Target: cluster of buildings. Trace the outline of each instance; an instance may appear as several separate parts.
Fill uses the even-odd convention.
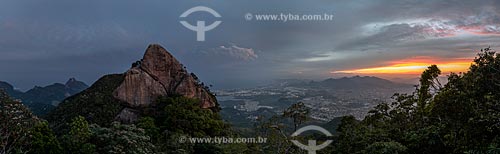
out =
[[[399,91],[402,89],[367,89],[352,91],[354,90],[323,89],[295,87],[272,87],[270,86],[251,89],[240,89],[221,91],[216,92],[218,97],[226,98],[230,97],[231,102],[224,102],[228,100],[219,100],[223,106],[232,108],[242,112],[254,112],[263,108],[272,110],[277,114],[281,114],[284,110],[293,103],[300,102],[304,102],[305,105],[310,108],[310,117],[316,120],[325,121],[329,121],[336,117],[351,115],[359,119],[363,119],[371,109],[380,103],[391,101],[390,98],[394,93]],[[265,99],[270,97],[275,98],[276,99]],[[280,100],[289,100],[285,102]]]

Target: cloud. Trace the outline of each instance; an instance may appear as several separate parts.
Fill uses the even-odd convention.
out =
[[[22,88],[31,88],[34,83],[50,83],[59,78],[70,76],[82,78],[90,83],[103,74],[114,72],[121,72],[129,67],[129,63],[141,57],[148,43],[160,43],[182,62],[206,81],[214,81],[214,85],[222,84],[235,86],[239,83],[245,83],[249,80],[266,80],[276,78],[313,77],[322,78],[329,77],[332,71],[391,66],[385,62],[425,55],[439,58],[446,57],[456,58],[465,57],[474,57],[473,49],[490,46],[500,48],[500,12],[498,0],[471,1],[439,0],[418,1],[412,0],[378,0],[369,2],[361,0],[319,1],[314,2],[297,0],[288,1],[285,5],[281,0],[216,2],[184,1],[157,1],[139,2],[130,0],[112,1],[89,0],[84,2],[72,2],[61,0],[56,0],[50,5],[42,5],[47,2],[36,0],[24,1],[0,1],[0,59],[2,80],[11,81]],[[179,23],[179,15],[188,9],[200,5],[207,6],[221,13],[223,24],[206,34],[209,39],[204,42],[197,42],[193,31],[188,30]],[[247,13],[277,14],[281,13],[304,14],[335,14],[334,20],[326,22],[268,22],[246,21],[243,16]],[[197,18],[212,22],[210,18],[205,19],[204,12],[189,18]],[[227,44],[227,42],[238,42],[242,44]],[[42,80],[39,74],[47,75]]]
[[[369,44],[376,45],[384,45],[401,42],[417,41],[420,40],[437,38],[452,37],[458,34],[461,30],[455,25],[450,24],[446,21],[435,19],[414,19],[410,20],[397,20],[389,22],[381,22],[369,23],[361,27],[361,31],[363,35],[354,42],[357,44],[363,44],[367,45]],[[350,46],[354,45],[351,42],[349,45]]]
[[[344,52],[325,52],[323,53],[319,53],[315,54],[310,57],[304,58],[300,58],[296,61],[305,62],[316,62],[329,61],[343,59],[349,58],[354,56],[354,55]]]
[[[255,49],[249,48],[240,47],[236,45],[225,46],[223,45],[215,49],[214,49],[212,53],[219,55],[224,55],[229,56],[240,60],[249,61],[257,60],[258,56],[254,50]]]
[[[487,7],[480,12],[481,13],[470,15],[464,14],[459,17],[454,18],[443,16],[438,16],[427,18],[419,18],[400,20],[396,20],[389,22],[380,22],[370,23],[363,26],[364,30],[370,32],[375,32],[374,37],[385,38],[395,40],[410,40],[440,37],[449,37],[464,33],[487,35],[489,34],[493,35],[500,34],[500,12],[497,12],[495,8]]]
[[[495,40],[499,41],[500,29],[500,13],[493,9],[487,7],[478,13],[472,14],[460,14],[456,17],[452,17],[444,15],[438,15],[422,17],[417,17],[401,19],[386,20],[382,22],[370,22],[363,25],[357,29],[361,32],[351,39],[335,47],[335,50],[341,51],[352,50],[377,52],[384,51],[398,51],[394,49],[405,49],[414,48],[410,51],[415,51],[414,49],[425,51],[433,50],[436,45],[441,46],[445,45],[437,42],[448,42],[447,47],[448,53],[453,52],[456,46],[463,45],[464,43],[469,44],[466,48],[470,49],[471,45],[475,47],[480,44],[466,43],[467,42],[476,42],[480,39],[482,44],[487,43],[486,46],[495,45]],[[422,44],[419,46],[413,46],[417,44]],[[488,42],[484,40],[490,38]]]
[[[24,60],[45,58],[58,56],[77,55],[88,54],[108,48],[122,48],[126,44],[132,44],[139,40],[131,36],[128,31],[118,24],[112,23],[88,24],[72,25],[74,24],[58,24],[35,22],[6,21],[4,26],[0,26],[0,32],[3,36],[0,36],[0,51],[4,56],[0,57],[0,60],[6,60],[11,59]],[[135,37],[139,36],[137,33]]]

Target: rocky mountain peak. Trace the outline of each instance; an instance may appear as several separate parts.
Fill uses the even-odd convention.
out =
[[[0,90],[2,90],[8,94],[12,97],[16,98],[20,98],[22,94],[22,92],[15,89],[14,86],[6,82],[0,81]]]
[[[151,44],[147,49],[143,58],[139,61],[133,64],[131,68],[125,73],[125,77],[122,83],[113,93],[114,98],[127,103],[126,107],[118,117],[120,119],[126,121],[133,121],[135,117],[131,116],[134,108],[147,107],[151,105],[159,96],[171,96],[180,95],[192,98],[196,98],[200,100],[200,106],[203,108],[212,108],[217,106],[216,98],[188,72],[179,61],[174,58],[166,49],[157,44]]]
[[[160,84],[164,84],[165,88],[170,88],[166,91],[174,92],[176,87],[177,82],[175,81],[180,81],[186,79],[190,76],[180,63],[164,48],[157,44],[153,44],[148,47],[145,53],[143,58],[139,66],[141,70],[142,70],[149,74],[154,78],[160,82]],[[173,83],[175,85],[169,85]]]
[[[5,91],[14,90],[14,87],[10,84],[6,82],[0,81],[0,89],[3,89]]]
[[[70,78],[64,85],[69,93],[71,95],[75,94],[79,92],[88,88],[89,86],[83,82],[81,81],[76,80],[76,78]]]
[[[70,78],[66,83],[65,85],[68,85],[72,83],[76,82],[78,81],[74,78]]]

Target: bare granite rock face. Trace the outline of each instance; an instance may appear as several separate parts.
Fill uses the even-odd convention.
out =
[[[177,60],[167,51],[162,46],[155,44],[151,44],[147,49],[142,60],[135,63],[132,68],[125,73],[125,78],[122,84],[113,92],[113,96],[118,99],[127,103],[121,114],[115,118],[124,121],[128,121],[136,119],[136,118],[131,109],[136,108],[148,107],[160,96],[167,96],[180,95],[192,98],[196,98],[200,100],[200,106],[203,108],[209,108],[216,107],[217,101],[203,85],[199,84],[193,75],[189,74]]]
[[[124,108],[115,118],[124,123],[133,123],[137,121],[138,119],[138,115],[136,110],[128,108]]]
[[[167,96],[167,91],[160,82],[154,79],[154,78],[137,67],[135,67],[128,70],[125,74],[125,78],[123,82],[114,92],[114,97],[122,101],[127,102],[129,107],[146,107],[153,101],[160,96]]]

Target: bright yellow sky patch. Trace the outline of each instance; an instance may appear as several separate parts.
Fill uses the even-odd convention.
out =
[[[440,68],[443,73],[452,72],[464,72],[468,69],[472,62],[472,59],[441,59],[429,57],[413,57],[415,58],[393,61],[386,63],[389,65],[384,66],[368,68],[362,68],[358,69],[335,71],[331,73],[342,73],[363,74],[419,74],[423,72],[429,65],[436,64]]]

